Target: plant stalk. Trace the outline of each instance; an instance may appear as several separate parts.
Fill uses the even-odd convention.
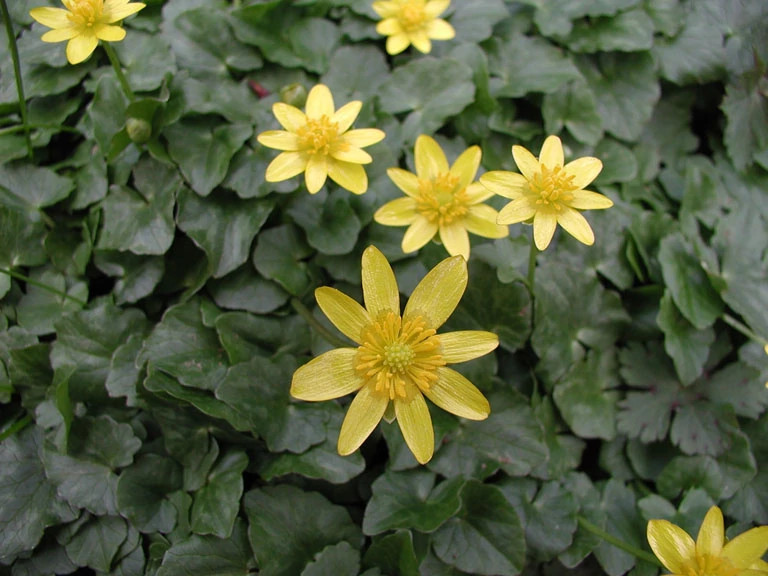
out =
[[[350,343],[339,338],[332,333],[316,319],[308,308],[298,299],[294,297],[291,300],[291,305],[306,321],[314,330],[328,342],[334,346],[339,347],[350,347]]]
[[[5,24],[10,54],[12,59],[20,111],[28,156],[32,160],[33,153],[25,94],[24,93],[18,49],[9,11],[5,0],[0,0],[0,8]]]
[[[606,532],[594,524],[590,522],[581,516],[576,516],[580,526],[608,543],[634,556],[639,559],[650,563],[661,568],[665,568],[654,555],[629,544]]]
[[[5,274],[11,277],[55,294],[63,298],[68,299],[83,306],[87,306],[87,302],[61,291],[46,284],[39,282],[19,273],[9,270],[0,268],[0,273]]]
[[[117,55],[111,45],[107,42],[103,42],[103,46],[106,53],[114,70],[118,80],[124,92],[130,101],[135,101],[135,96],[124,74]]]

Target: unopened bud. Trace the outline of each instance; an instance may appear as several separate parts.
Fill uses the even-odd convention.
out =
[[[137,144],[144,144],[152,137],[152,127],[151,123],[143,119],[137,118],[128,118],[126,122],[126,131],[131,141]]]
[[[307,97],[307,89],[301,84],[297,83],[293,83],[280,88],[280,98],[282,102],[296,107],[301,108],[305,105]]]

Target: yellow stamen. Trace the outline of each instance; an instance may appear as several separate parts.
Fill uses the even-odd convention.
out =
[[[297,130],[301,149],[312,154],[329,155],[333,144],[338,134],[338,124],[330,120],[327,115],[323,115],[318,119],[308,119],[306,124]]]
[[[68,18],[73,24],[90,28],[97,24],[102,17],[103,9],[103,0],[63,0],[64,5],[69,11]]]
[[[740,570],[732,565],[730,561],[726,558],[721,556],[713,556],[706,554],[696,554],[695,557],[687,561],[682,570],[683,576],[739,576]]]
[[[419,180],[419,192],[416,209],[424,217],[431,222],[443,226],[463,217],[468,211],[469,204],[466,189],[455,190],[460,180],[449,173],[443,173],[433,180]]]
[[[573,183],[573,175],[566,174],[562,166],[555,166],[552,170],[545,165],[541,165],[541,171],[535,175],[529,183],[531,191],[540,198],[536,199],[536,204],[550,206],[558,211],[561,210],[561,204],[567,204],[572,200],[573,196],[572,192],[578,188]]]
[[[424,4],[423,0],[410,0],[403,5],[397,18],[402,28],[407,32],[412,32],[418,30],[423,27],[426,20],[426,17],[424,11]]]

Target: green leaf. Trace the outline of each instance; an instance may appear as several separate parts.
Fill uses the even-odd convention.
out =
[[[128,530],[125,520],[118,516],[101,516],[93,518],[79,528],[72,538],[66,543],[65,548],[70,559],[78,566],[87,566],[101,572],[108,572],[111,568],[112,562],[120,547],[127,537]]]
[[[389,74],[389,68],[385,58],[380,50],[372,46],[361,44],[353,46],[342,46],[334,52],[327,71],[322,78],[322,82],[329,87],[334,95],[344,95],[367,101],[378,94],[378,90]]]
[[[288,301],[289,296],[277,283],[266,280],[254,271],[251,266],[247,265],[221,279],[209,281],[208,286],[211,295],[217,305],[223,308],[235,310],[242,310],[258,314],[263,314],[277,310]]]
[[[768,524],[768,469],[764,466],[755,467],[757,472],[746,485],[733,493],[731,498],[726,504],[724,509],[727,514],[733,516],[743,522],[752,523],[763,525]],[[743,426],[748,453],[752,450],[754,454],[753,464],[757,462],[765,462],[768,457],[768,418],[764,418],[754,422],[746,422]]]
[[[475,0],[470,3],[458,3],[449,21],[456,31],[456,37],[467,43],[478,43],[492,37],[494,26],[509,16],[509,11],[502,0]]]
[[[362,224],[350,204],[350,196],[348,192],[340,189],[335,189],[328,195],[323,191],[311,196],[297,196],[288,208],[287,212],[301,228],[305,230],[308,242],[312,247],[325,254],[334,255],[348,254],[355,246],[359,235],[362,229]]]
[[[636,179],[638,170],[638,165],[634,154],[630,149],[613,139],[609,137],[604,139],[595,147],[594,156],[599,158],[603,162],[604,168],[596,179],[596,185],[602,185],[617,182],[628,182]]]
[[[313,561],[316,555],[328,546],[344,541],[358,549],[362,539],[358,528],[352,522],[345,508],[332,504],[318,493],[304,492],[288,484],[252,490],[245,495],[244,505],[249,524],[249,539],[259,564],[261,574],[265,576],[294,576],[301,573],[307,565]],[[307,515],[309,509],[313,514]]]
[[[658,476],[657,481],[657,487],[659,494],[671,499],[677,498],[681,493],[685,493],[692,489],[704,489],[715,501],[720,498],[723,488],[723,477],[715,460],[707,456],[678,456],[670,461]]]
[[[177,513],[169,498],[172,492],[180,489],[182,477],[181,468],[172,460],[153,454],[146,454],[139,458],[133,465],[122,472],[117,483],[117,502],[120,513],[142,532],[154,532],[169,533],[177,523]]]
[[[206,145],[214,143],[210,140],[239,134],[263,112],[264,104],[260,105],[246,82],[238,82],[219,75],[200,75],[194,78],[184,74],[176,74],[171,82],[169,101],[163,116],[163,122],[167,125],[177,121],[185,113],[221,115],[234,126],[218,125],[219,131],[210,136],[205,127],[214,125],[212,119],[187,120],[201,142]],[[195,169],[195,151],[188,148],[183,140],[183,135],[189,128],[174,124],[174,133],[181,139],[177,144],[186,159],[185,162],[190,168]],[[221,155],[207,149],[199,152],[212,161],[219,160],[226,156],[227,162],[238,149],[239,145],[233,150],[223,150]],[[205,182],[205,175],[212,179],[213,174],[207,175],[205,166],[199,165],[195,173]],[[217,169],[223,169],[226,173],[226,166],[218,165]]]
[[[743,170],[752,164],[756,155],[768,149],[768,99],[765,94],[765,89],[758,74],[755,72],[744,76],[727,85],[726,92],[721,107],[727,118],[724,139],[729,155],[737,169]]]
[[[117,477],[107,466],[90,461],[77,459],[66,455],[60,454],[53,450],[44,450],[43,455],[46,476],[56,488],[58,495],[75,508],[84,508],[96,515],[113,515],[117,513],[116,497]]]
[[[125,397],[127,406],[136,406],[138,402],[138,387],[140,376],[143,372],[143,368],[136,365],[137,358],[142,348],[144,337],[139,334],[133,334],[126,342],[115,349],[110,364],[110,370],[105,383],[105,387],[110,397],[114,398]]]
[[[290,294],[297,296],[301,295],[309,289],[311,281],[307,265],[304,261],[312,252],[302,239],[297,229],[289,224],[265,230],[259,234],[253,257],[254,266],[262,276],[279,284]]]
[[[537,7],[534,17],[535,23],[544,35],[567,35],[572,29],[572,21],[585,16],[595,17],[604,16],[610,16],[639,4],[639,0],[525,0],[524,3]]]
[[[85,457],[114,469],[130,465],[133,461],[133,457],[138,451],[143,443],[134,433],[134,429],[127,423],[119,423],[108,415],[101,415],[97,417],[78,418],[73,425],[73,437],[70,442],[69,448],[72,455]]]
[[[240,506],[240,501],[243,491],[243,480],[242,475],[248,464],[248,456],[242,451],[232,450],[222,455],[208,476],[208,482],[195,494],[193,506],[191,512],[191,528],[197,534],[212,534],[221,538],[227,538],[231,536],[234,525]]]
[[[165,37],[158,34],[150,34],[134,29],[120,42],[115,44],[115,50],[126,73],[126,77],[133,90],[142,92],[155,90],[160,87],[167,75],[177,73],[177,59],[178,53],[172,51]]]
[[[220,340],[229,357],[229,361],[232,365],[248,361],[255,356],[271,356],[277,352],[299,354],[309,348],[309,329],[304,319],[297,315],[278,317],[261,316],[239,312],[223,313],[216,318],[215,326]]]
[[[39,286],[28,284],[25,295],[19,300],[16,310],[18,324],[30,333],[38,335],[52,334],[55,330],[54,325],[64,314],[81,309],[83,305],[75,300],[54,293]],[[67,279],[62,275],[50,269],[36,269],[28,275],[32,280],[59,291],[81,301],[88,301],[88,288],[84,282],[73,282],[67,287]]]
[[[342,541],[337,544],[328,546],[316,555],[314,561],[310,562],[301,573],[301,576],[358,576],[360,573],[360,552],[354,548],[346,541]]]
[[[634,8],[610,17],[599,17],[576,22],[567,40],[568,48],[576,52],[585,52],[589,53],[614,51],[623,52],[633,52],[649,50],[654,44],[654,28],[653,23],[643,8]]]
[[[92,134],[97,143],[102,155],[107,156],[110,151],[113,142],[124,127],[128,102],[127,98],[122,91],[118,82],[113,75],[104,75],[98,82],[91,102],[87,110],[86,123],[87,128]]]
[[[116,304],[121,305],[128,303],[134,303],[150,295],[160,282],[165,271],[165,264],[163,258],[139,256],[129,252],[105,251],[97,251],[94,255],[94,264],[103,272],[116,280],[113,289]]]
[[[35,215],[19,210],[0,205],[0,265],[7,268],[19,266],[35,266],[46,262],[47,258],[43,245],[46,231],[43,222]],[[6,280],[8,287],[10,282]]]
[[[323,74],[328,70],[335,49],[341,38],[341,34],[337,26],[328,19],[314,18],[303,18],[286,31],[293,53],[300,59],[302,67],[312,72]]]
[[[758,419],[768,405],[768,396],[766,392],[765,380],[757,370],[741,362],[733,362],[711,374],[707,374],[705,378],[698,384],[697,388],[705,393],[707,398],[717,404],[731,406],[737,415],[752,419]],[[738,394],[734,394],[734,390],[738,390]]]
[[[686,454],[705,454],[716,456],[725,452],[731,444],[730,436],[732,430],[738,430],[738,424],[732,410],[728,407],[715,405],[708,402],[701,401],[691,403],[678,408],[670,431],[670,440]]]
[[[495,575],[512,576],[520,573],[525,561],[526,547],[525,536],[519,517],[498,488],[471,479],[464,486],[460,494],[462,506],[459,514],[446,522],[433,536],[433,545],[436,555],[444,562],[465,572],[482,575]]]
[[[606,483],[603,492],[601,506],[605,513],[606,522],[602,529],[634,547],[642,549],[644,545],[644,536],[646,532],[646,526],[637,509],[635,496],[632,490],[619,481],[612,479]],[[609,576],[620,576],[636,565],[637,560],[630,554],[605,542],[601,542],[594,551],[595,556],[602,567]]]
[[[390,530],[405,528],[428,533],[433,532],[459,511],[460,506],[459,493],[465,482],[460,478],[455,478],[441,482],[436,485],[436,475],[430,472],[419,470],[400,472],[389,471],[378,477],[371,487],[372,495],[366,507],[363,523],[363,532],[368,535],[373,535]]]
[[[385,574],[397,574],[401,576],[419,576],[419,561],[416,556],[412,534],[410,530],[399,530],[394,533],[377,539],[368,547],[363,558],[363,568],[377,567]]]
[[[48,168],[31,166],[27,164],[12,164],[0,165],[0,200],[5,206],[22,210],[38,210],[55,204],[67,198],[75,187],[74,182],[69,178],[60,176]]]
[[[251,135],[253,131],[251,126],[241,124],[221,125],[213,125],[208,121],[197,121],[187,120],[175,124],[165,129],[163,133],[168,141],[168,151],[195,192],[202,196],[208,196],[214,188],[222,182],[226,176],[231,159]]]
[[[564,126],[576,139],[586,144],[595,145],[600,141],[603,135],[603,125],[601,117],[597,110],[595,98],[583,80],[576,80],[563,85],[558,90],[545,95],[542,104],[542,112],[547,133],[558,134]]]

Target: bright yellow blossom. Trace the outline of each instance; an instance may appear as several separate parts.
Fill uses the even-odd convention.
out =
[[[415,146],[416,174],[397,168],[388,169],[389,178],[408,196],[385,203],[374,215],[374,219],[380,224],[392,226],[409,226],[402,241],[402,248],[405,253],[418,250],[438,234],[448,253],[453,256],[460,255],[467,259],[471,253],[468,232],[489,238],[501,238],[508,235],[508,227],[496,224],[498,214],[496,210],[482,203],[494,194],[478,183],[473,182],[481,160],[481,149],[477,146],[473,146],[464,151],[449,169],[445,154],[436,141],[428,136],[422,135],[417,138]]]
[[[65,8],[41,7],[30,9],[30,16],[38,22],[52,29],[44,34],[41,39],[45,42],[55,42],[68,41],[66,52],[68,61],[72,64],[77,64],[87,59],[95,49],[99,40],[111,42],[121,41],[126,35],[125,30],[117,23],[144,8],[146,4],[138,2],[134,3],[129,0],[61,0]]]
[[[361,110],[361,101],[351,101],[336,111],[331,91],[324,85],[318,83],[308,94],[305,107],[306,113],[291,105],[280,102],[274,104],[272,110],[278,122],[286,129],[262,132],[257,139],[262,145],[283,151],[267,166],[266,177],[267,182],[277,182],[289,179],[303,172],[308,191],[313,194],[320,190],[328,177],[344,188],[356,194],[362,194],[367,190],[368,182],[366,173],[362,165],[370,163],[373,158],[361,148],[377,143],[385,137],[385,133],[377,129],[367,129],[349,130]]]
[[[311,401],[323,401],[358,392],[350,405],[339,434],[338,450],[341,455],[351,454],[362,444],[383,417],[390,421],[392,413],[397,420],[407,445],[420,463],[427,463],[434,453],[434,434],[425,396],[438,406],[456,415],[473,420],[484,420],[490,413],[489,403],[480,391],[466,378],[446,365],[470,360],[485,355],[497,347],[499,338],[493,333],[481,331],[458,331],[438,335],[436,331],[454,311],[467,285],[467,265],[462,257],[451,257],[441,262],[425,276],[414,290],[401,317],[398,286],[390,265],[379,250],[371,246],[364,251],[362,259],[362,284],[365,307],[334,288],[322,287],[314,291],[318,305],[334,325],[358,346],[329,350],[298,369],[293,375],[291,393],[295,398]]]
[[[455,35],[455,31],[449,23],[437,17],[450,6],[450,0],[383,0],[374,2],[372,7],[382,19],[375,28],[378,33],[387,36],[386,49],[389,54],[394,55],[403,51],[411,44],[422,53],[429,53],[431,49],[431,39],[440,40],[452,39]]]
[[[647,528],[647,537],[652,550],[666,568],[675,576],[766,576],[768,572],[768,564],[760,559],[768,548],[768,526],[753,528],[726,542],[722,512],[716,505],[709,509],[699,530],[696,542],[681,528],[665,520],[649,520]]]
[[[613,205],[612,201],[601,194],[583,189],[595,179],[602,169],[602,161],[593,157],[580,158],[564,165],[564,155],[561,140],[556,136],[549,136],[544,142],[538,160],[524,147],[516,145],[512,147],[512,153],[521,174],[504,171],[494,171],[484,174],[480,179],[481,183],[494,193],[513,200],[499,211],[498,224],[512,224],[527,221],[533,222],[535,246],[541,251],[547,248],[558,224],[579,241],[587,245],[594,244],[594,234],[589,224],[579,211],[590,209],[606,209]]]

